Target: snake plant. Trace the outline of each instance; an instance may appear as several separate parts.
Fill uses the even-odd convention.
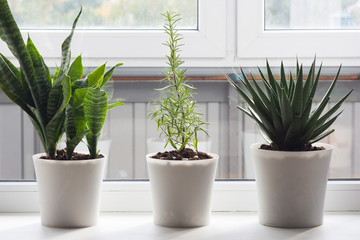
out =
[[[88,139],[90,152],[92,157],[97,155],[96,145],[97,139],[105,118],[108,106],[106,94],[101,88],[110,77],[117,65],[104,74],[97,70],[81,81],[82,73],[82,68],[81,59],[77,58],[70,66],[70,60],[71,56],[70,45],[75,28],[82,11],[81,9],[73,23],[71,31],[69,35],[62,44],[62,51],[61,64],[52,78],[44,60],[29,37],[26,44],[25,43],[9,7],[7,0],[0,0],[0,38],[5,42],[12,53],[19,63],[20,67],[18,68],[7,59],[4,55],[0,53],[0,87],[5,94],[16,104],[27,113],[35,128],[38,134],[48,158],[55,158],[57,145],[66,128],[68,147],[71,152],[86,133]],[[86,124],[86,128],[82,131],[78,128],[74,131],[70,124],[78,126],[78,122],[65,113],[71,113],[68,106],[69,102],[74,103],[74,99],[81,101],[76,103],[84,106],[84,117]],[[84,98],[78,100],[77,88],[89,89],[84,91]],[[105,72],[105,64],[101,67]]]
[[[280,80],[276,80],[267,61],[267,73],[268,77],[267,79],[259,67],[258,70],[264,87],[262,88],[250,73],[251,82],[242,70],[236,74],[239,81],[239,86],[231,77],[227,76],[229,82],[244,100],[247,107],[236,106],[255,121],[259,127],[261,133],[273,149],[288,151],[300,151],[309,148],[314,143],[324,138],[335,131],[329,128],[341,113],[337,111],[350,94],[352,90],[350,91],[337,102],[327,112],[325,109],[330,100],[330,96],[336,84],[341,68],[340,66],[335,77],[327,91],[318,105],[312,111],[313,100],[319,81],[322,64],[316,73],[315,58],[304,81],[303,68],[297,60],[296,75],[293,77],[291,71],[287,80],[285,70],[282,62],[280,67],[281,73]]]
[[[81,79],[83,69],[81,56],[78,56],[74,61],[70,67],[69,74],[72,84],[72,96],[66,108],[65,130],[66,134],[66,150],[67,158],[69,159],[78,143],[86,136],[89,152],[91,158],[97,158],[98,153],[97,148],[97,144],[100,133],[106,117],[107,111],[116,106],[123,105],[121,102],[109,103],[107,93],[103,88],[111,76],[117,66],[122,66],[122,62],[116,65],[106,72],[105,73],[106,64],[103,64],[83,79]]]

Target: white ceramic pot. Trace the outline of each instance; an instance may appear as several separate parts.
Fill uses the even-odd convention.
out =
[[[218,156],[214,154],[209,154],[214,158],[204,160],[184,161],[162,160],[151,158],[154,154],[148,154],[146,157],[153,198],[153,213],[154,223],[161,226],[172,227],[196,227],[208,225],[210,220],[211,211],[212,189],[218,160]]]
[[[323,220],[323,213],[328,171],[332,152],[332,146],[327,144],[315,144],[315,146],[324,146],[326,150],[297,152],[285,151],[275,151],[259,149],[261,143],[251,145],[252,153],[254,157],[257,191],[258,191],[259,217],[260,224],[274,227],[297,228],[314,227],[322,224]]]
[[[97,224],[99,212],[100,195],[105,163],[108,157],[97,159],[72,161],[58,160],[53,160],[39,159],[45,154],[35,154],[33,159],[39,192],[41,220],[42,224],[47,226],[63,228],[76,227],[89,227]]]

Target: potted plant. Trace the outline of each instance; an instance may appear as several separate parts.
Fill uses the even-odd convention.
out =
[[[316,73],[314,60],[304,81],[303,66],[297,62],[296,76],[292,76],[291,72],[287,80],[284,67],[281,62],[281,74],[280,81],[275,80],[268,62],[267,67],[268,79],[264,76],[263,72],[259,69],[263,87],[251,76],[252,84],[241,69],[241,74],[236,74],[238,78],[240,87],[232,78],[228,77],[230,83],[247,104],[247,108],[237,107],[255,121],[268,144],[257,143],[250,146],[254,157],[256,181],[258,193],[259,211],[259,219],[262,224],[275,227],[314,227],[322,224],[323,218],[323,210],[327,179],[332,150],[332,146],[324,143],[316,143],[332,133],[335,129],[327,130],[341,113],[337,111],[345,100],[349,96],[351,91],[344,96],[332,107],[326,111],[326,107],[338,78],[341,67],[319,104],[312,111],[313,100],[319,80],[321,69],[321,65]]]
[[[192,100],[193,92],[194,88],[185,81],[185,75],[186,69],[182,70],[179,68],[183,62],[179,55],[181,44],[178,42],[183,38],[175,28],[176,24],[179,20],[179,15],[169,11],[162,15],[167,19],[164,28],[170,39],[164,44],[171,50],[167,58],[169,67],[166,71],[164,81],[167,81],[167,86],[158,90],[165,95],[157,102],[158,108],[152,112],[149,116],[156,121],[158,127],[161,131],[161,135],[165,136],[167,140],[165,147],[170,144],[175,150],[156,153],[150,153],[146,157],[152,191],[153,201],[153,215],[155,224],[168,227],[195,227],[207,225],[209,222],[211,210],[211,196],[212,190],[218,158],[216,154],[208,154],[197,151],[198,137],[198,131],[207,132],[205,128],[207,124],[201,120],[201,114],[196,112],[196,102]],[[194,146],[194,150],[188,148]]]
[[[40,203],[40,209],[42,224],[54,227],[83,227],[95,225],[99,211],[100,189],[103,177],[104,168],[107,157],[100,155],[97,150],[97,139],[104,122],[107,110],[122,103],[109,104],[106,92],[101,89],[111,76],[115,68],[121,64],[115,66],[105,73],[105,64],[88,75],[85,79],[81,79],[84,72],[80,55],[70,66],[70,45],[76,24],[81,14],[81,10],[74,21],[70,35],[65,40],[62,45],[62,55],[61,66],[56,70],[53,79],[42,57],[29,37],[26,45],[25,44],[6,0],[0,0],[0,37],[7,45],[19,62],[20,68],[16,68],[4,55],[0,54],[0,88],[13,102],[21,107],[29,116],[41,140],[45,153],[37,154],[33,156],[34,165],[39,189]],[[72,153],[74,149],[85,135],[90,154]],[[57,151],[57,144],[65,131],[67,140],[66,149]]]

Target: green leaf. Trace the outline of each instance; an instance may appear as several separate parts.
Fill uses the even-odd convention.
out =
[[[339,116],[342,112],[343,111],[341,111],[328,121],[320,126],[321,127],[316,128],[313,132],[311,139],[315,138],[321,134],[329,128]]]
[[[65,76],[62,82],[62,87],[61,91],[62,93],[62,101],[60,106],[58,107],[56,112],[53,117],[46,126],[46,136],[48,149],[50,157],[54,157],[57,143],[63,133],[64,122],[65,118],[65,108],[69,102],[70,101],[71,93],[71,82],[70,77],[66,76]]]
[[[43,59],[37,50],[35,46],[31,40],[29,36],[28,38],[27,45],[27,49],[30,55],[33,65],[35,72],[36,81],[37,89],[41,89],[41,91],[37,90],[39,91],[37,102],[38,101],[41,107],[41,108],[38,109],[40,113],[42,119],[46,119],[47,110],[46,109],[48,96],[51,89],[51,86],[48,80],[48,70],[46,66],[44,64]]]
[[[70,67],[68,74],[71,80],[71,82],[73,82],[78,79],[80,79],[83,75],[83,71],[82,58],[80,54],[73,62]]]
[[[285,69],[283,65],[283,61],[281,61],[281,76],[280,81],[281,85],[280,83],[281,88],[284,88],[286,93],[287,91],[288,93],[288,87],[286,79],[285,70]]]
[[[108,105],[108,110],[110,110],[115,107],[118,106],[124,105],[125,104],[121,102],[118,102],[114,103]]]
[[[73,138],[66,141],[66,153],[67,159],[71,159],[73,154],[74,150],[76,147],[81,141],[84,137],[87,132],[88,131],[84,131],[80,133]]]
[[[243,90],[239,88],[237,84],[232,80],[230,76],[226,75],[226,77],[231,86],[235,87],[234,88],[245,101],[250,107],[255,108],[255,106],[253,102],[246,94]]]
[[[305,105],[309,100],[311,92],[312,85],[313,85],[315,81],[314,80],[315,62],[315,58],[311,66],[306,80],[304,85],[303,92],[303,103],[304,107]]]
[[[0,87],[3,92],[16,104],[28,114],[34,125],[34,126],[39,133],[41,140],[44,141],[44,127],[40,121],[38,117],[34,112],[34,108],[28,105],[25,101],[26,97],[26,93],[22,86],[22,83],[12,71],[10,67],[6,63],[1,54],[0,59]]]
[[[5,63],[9,69],[16,77],[16,78],[21,79],[21,74],[19,70],[19,69],[16,68],[4,55],[0,53],[0,56]]]
[[[90,154],[92,158],[96,158],[97,148],[97,142],[100,132],[105,121],[107,110],[108,105],[107,100],[107,93],[97,88],[95,89],[89,89],[86,94],[84,100],[84,115],[87,126],[89,131],[86,135]]]
[[[300,117],[295,116],[285,136],[284,143],[282,143],[282,146],[277,146],[280,147],[285,147],[292,146],[298,136],[301,136],[301,130],[303,126],[303,119]]]
[[[103,64],[91,73],[89,74],[87,78],[88,82],[88,87],[90,88],[95,87],[101,84],[103,80],[105,72],[105,68],[106,66],[107,65]]]
[[[36,109],[42,113],[44,113],[44,107],[46,110],[46,104],[42,105],[40,96],[42,89],[38,85],[36,81],[35,72],[30,55],[28,52],[22,36],[16,23],[11,12],[7,1],[1,0],[0,3],[0,35],[1,39],[5,42],[10,50],[13,54],[18,60],[21,68],[23,70],[26,82],[28,84]],[[41,121],[43,125],[42,119],[39,120]]]
[[[72,105],[74,107],[78,107],[82,105],[83,105],[84,99],[86,94],[88,90],[89,89],[76,89],[74,92],[73,96],[73,100]]]
[[[276,80],[272,73],[271,68],[269,64],[268,60],[266,60],[266,64],[268,76],[269,81],[270,85],[271,86],[273,90],[276,94],[278,97],[281,93],[281,88],[277,81]]]
[[[353,90],[351,90],[341,99],[328,111],[320,118],[318,119],[314,125],[320,125],[324,123],[325,121],[337,111],[345,101],[350,94],[351,94]]]
[[[281,102],[281,109],[280,107],[281,112],[281,116],[282,122],[284,129],[288,129],[291,124],[293,120],[294,115],[292,110],[290,101],[287,96],[284,89],[282,89]]]
[[[59,76],[63,76],[64,75],[68,72],[68,68],[70,63],[71,53],[71,42],[74,32],[77,23],[80,16],[82,12],[82,6],[78,14],[73,23],[72,27],[71,32],[67,38],[66,38],[62,44],[62,56],[61,65],[59,71]],[[56,79],[58,80],[54,83],[56,84],[60,84],[61,81],[62,83],[62,79],[60,80]]]
[[[115,69],[120,66],[124,64],[123,63],[119,63],[117,64],[107,71],[104,75],[103,81],[102,82],[99,87],[101,88],[105,85],[112,75]]]
[[[309,144],[313,144],[313,143],[317,142],[326,137],[335,131],[334,129],[331,130],[326,132],[319,135],[315,138],[310,141]]]
[[[303,71],[303,67],[301,66],[298,72],[294,95],[293,98],[291,105],[293,112],[295,116],[301,116],[303,109]]]

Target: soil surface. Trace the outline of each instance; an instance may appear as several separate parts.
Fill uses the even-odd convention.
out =
[[[201,152],[195,151],[189,148],[185,148],[179,152],[176,151],[176,150],[161,152],[159,152],[155,155],[151,157],[154,158],[164,160],[183,160],[181,159],[186,158],[189,160],[196,160],[209,159],[213,158],[209,155],[203,152]]]
[[[56,159],[45,156],[41,156],[40,159],[44,159],[61,160],[68,160],[70,159],[66,159],[66,150],[64,149],[60,149],[62,150],[56,150],[56,154],[55,158]],[[85,154],[81,153],[73,152],[72,159],[70,160],[85,160],[92,159],[89,154]],[[105,157],[101,154],[99,154],[97,158],[102,158]]]
[[[271,144],[270,145],[266,144],[262,144],[259,149],[267,150],[282,151],[312,151],[325,150],[324,146],[318,147],[311,145],[306,145],[302,147],[300,147],[289,149],[280,149],[276,147]]]

